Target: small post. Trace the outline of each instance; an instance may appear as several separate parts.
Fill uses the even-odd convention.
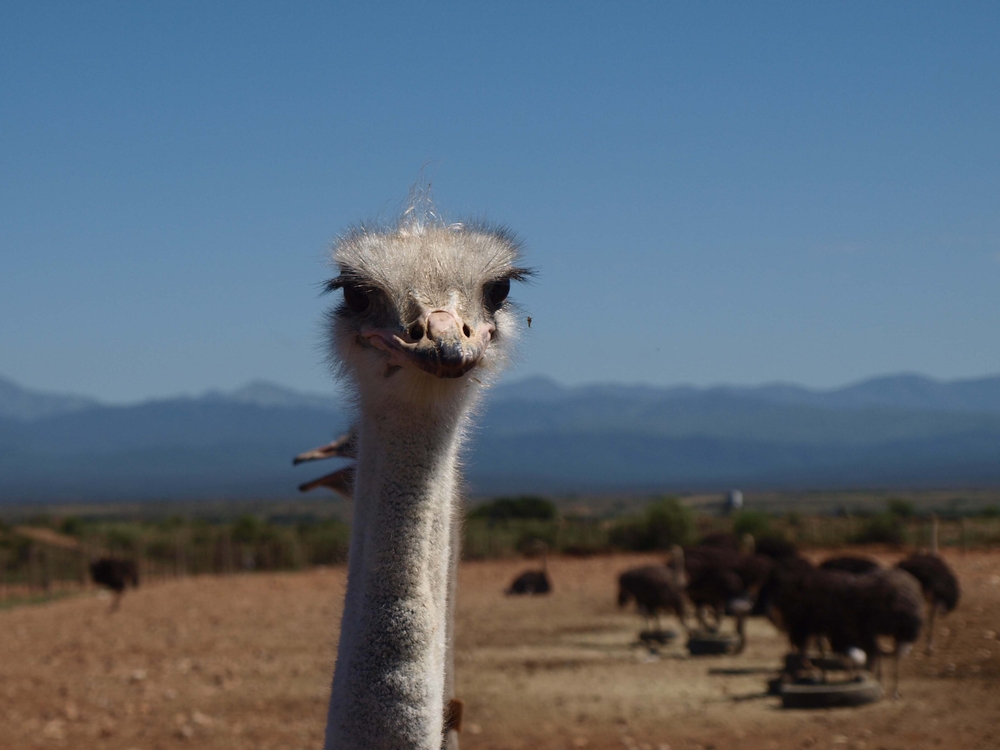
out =
[[[932,554],[937,555],[938,553],[938,544],[939,522],[936,514],[932,514],[931,519],[930,542],[930,550]]]
[[[39,560],[39,554],[37,544],[32,541],[28,545],[29,568],[29,580],[28,590],[31,594],[39,587],[41,578]]]
[[[967,553],[968,549],[967,520],[963,516],[960,520],[960,542],[963,555]]]

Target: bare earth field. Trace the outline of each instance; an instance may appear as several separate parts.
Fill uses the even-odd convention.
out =
[[[615,608],[615,578],[624,568],[656,557],[624,556],[552,560],[550,566],[556,593],[540,599],[506,598],[499,592],[526,565],[522,560],[464,563],[461,573],[458,633],[458,692],[467,704],[462,750],[605,748],[719,748],[997,748],[1000,739],[1000,553],[946,554],[962,580],[964,598],[958,610],[940,623],[937,654],[929,658],[916,652],[904,663],[900,701],[887,700],[858,710],[784,711],[764,691],[766,680],[786,649],[784,640],[767,622],[752,622],[747,650],[738,657],[688,657],[681,643],[665,648],[658,659],[634,644],[640,618]],[[108,614],[109,599],[91,593],[46,604],[0,611],[0,749],[46,747],[150,750],[164,748],[316,748],[320,746],[344,585],[343,568],[298,573],[205,577],[157,583],[127,594],[118,613]]]

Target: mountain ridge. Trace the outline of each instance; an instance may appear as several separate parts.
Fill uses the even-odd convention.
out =
[[[533,376],[492,387],[493,400],[544,402],[621,395],[644,400],[671,400],[712,396],[718,394],[788,405],[798,404],[834,409],[879,407],[971,413],[1000,413],[1000,375],[942,381],[912,372],[872,377],[835,388],[821,389],[781,382],[749,386],[717,385],[699,387],[690,385],[659,386],[644,384],[599,383],[568,386],[544,376]],[[269,406],[317,408],[333,412],[342,411],[342,398],[333,394],[327,395],[301,391],[259,378],[229,391],[211,389],[199,395],[182,395],[145,399],[132,403],[111,405],[90,397],[53,393],[26,388],[0,374],[0,416],[24,421],[96,407],[107,408],[131,407],[149,403],[196,401],[220,401]]]
[[[610,384],[565,386],[541,377],[495,386],[472,434],[465,459],[472,492],[676,491],[686,489],[891,486],[1000,485],[1000,404],[991,400],[1000,377],[945,383],[917,376],[890,376],[824,392],[786,385],[659,388]],[[234,390],[116,405],[30,392],[1,403],[29,404],[0,413],[0,502],[50,500],[285,497],[295,495],[297,484],[332,468],[291,466],[292,455],[326,442],[348,428],[351,414],[337,397],[308,394],[258,380]]]

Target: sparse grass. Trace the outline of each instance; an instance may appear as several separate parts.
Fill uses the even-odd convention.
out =
[[[52,592],[26,595],[17,595],[5,598],[0,598],[0,611],[17,607],[36,605],[43,604],[80,595],[83,590],[81,589],[76,591],[70,590],[61,590]]]

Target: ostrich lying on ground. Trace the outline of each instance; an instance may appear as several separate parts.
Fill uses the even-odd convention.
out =
[[[446,652],[452,635],[455,579],[450,573],[458,554],[459,489],[458,462],[469,421],[484,387],[501,366],[516,335],[517,321],[506,298],[512,282],[529,274],[518,266],[518,243],[509,232],[479,225],[446,225],[419,207],[407,211],[397,227],[353,230],[337,243],[333,257],[340,274],[328,284],[328,290],[343,290],[343,302],[329,314],[330,346],[341,373],[354,391],[357,412],[357,462],[353,484],[355,504],[345,601],[324,747],[342,750],[436,750],[456,738],[445,727],[445,707],[454,690]]]
[[[516,577],[509,588],[504,592],[508,595],[543,595],[551,592],[552,586],[547,567],[547,550],[544,546],[541,550],[542,558],[542,566],[540,570],[527,570]]]
[[[90,574],[94,583],[109,589],[115,594],[110,611],[115,612],[118,608],[124,591],[127,585],[138,588],[139,580],[137,567],[135,561],[112,558],[100,558],[90,562]]]
[[[960,589],[956,575],[937,554],[916,553],[898,563],[896,567],[907,572],[919,581],[927,606],[928,615],[927,622],[927,638],[925,651],[929,656],[933,651],[933,633],[935,617],[939,610],[944,615],[954,610],[960,598]]]

